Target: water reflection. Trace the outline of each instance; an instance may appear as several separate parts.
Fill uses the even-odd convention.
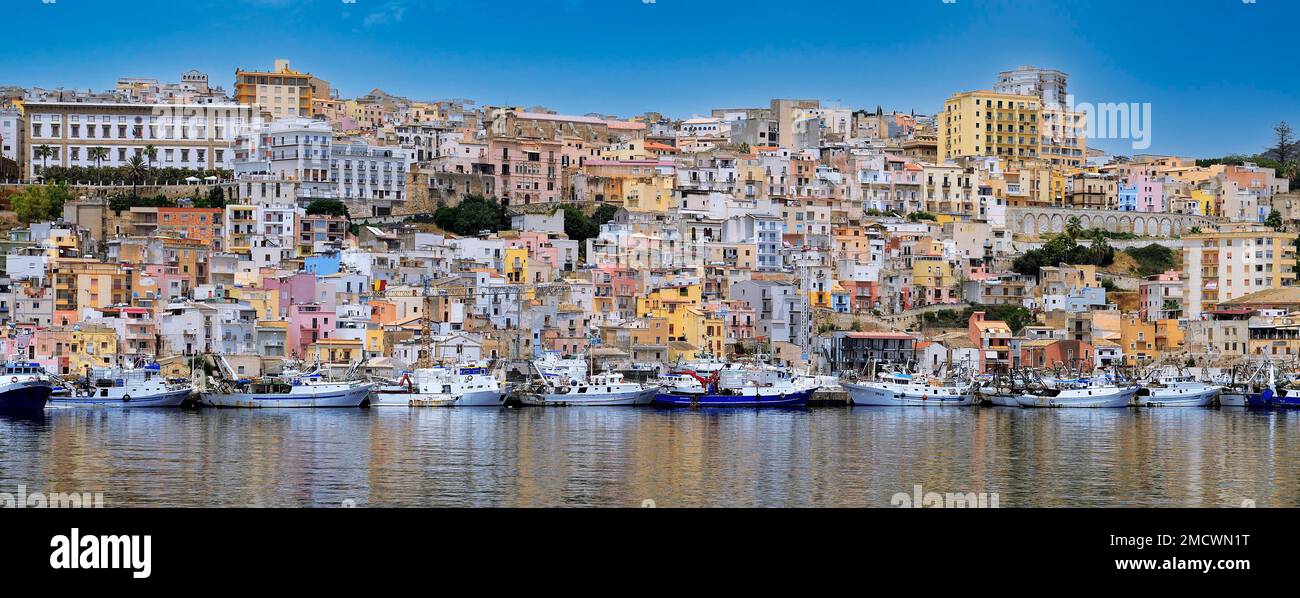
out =
[[[183,410],[53,410],[34,418],[0,417],[0,491],[11,492],[19,484],[44,492],[103,492],[108,506],[434,506],[638,506],[648,498],[660,506],[888,506],[894,493],[914,491],[997,493],[1003,506],[1236,506],[1248,498],[1263,506],[1296,506],[1300,479],[1295,444],[1300,435],[1300,413],[1193,409],[1147,410],[891,409],[746,410],[703,412],[615,408],[565,409]]]

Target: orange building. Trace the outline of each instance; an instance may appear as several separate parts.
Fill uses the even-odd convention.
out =
[[[217,208],[158,208],[158,219],[157,232],[189,239],[196,239],[204,241],[215,251],[222,251],[224,239],[224,210]]]

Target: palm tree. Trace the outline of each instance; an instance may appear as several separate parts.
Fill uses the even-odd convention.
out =
[[[107,159],[109,151],[107,147],[93,147],[88,150],[88,157],[96,162],[96,168],[100,168],[102,159]]]
[[[132,155],[128,160],[125,166],[125,172],[132,182],[132,198],[137,197],[137,181],[146,173],[147,168],[141,156],[137,155]]]
[[[144,149],[144,154],[148,159],[148,163],[150,168],[152,168],[157,156],[157,148],[151,144],[147,144]]]
[[[42,160],[42,173],[48,166],[47,161],[53,154],[53,150],[50,146],[42,144],[35,149],[35,156]]]
[[[1076,216],[1072,216],[1067,222],[1065,232],[1073,239],[1077,239],[1083,233],[1083,228],[1080,219]]]

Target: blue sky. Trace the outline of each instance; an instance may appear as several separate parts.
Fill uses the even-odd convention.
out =
[[[626,116],[651,110],[682,118],[718,107],[765,105],[771,97],[810,97],[845,106],[934,112],[951,92],[991,87],[997,72],[1023,63],[1056,68],[1071,74],[1070,91],[1082,102],[1150,102],[1152,109],[1151,153],[1206,155],[1259,151],[1270,144],[1272,124],[1284,118],[1300,129],[1300,80],[1294,71],[1294,30],[1300,16],[1298,0],[1115,0],[804,0],[653,0],[119,0],[6,0],[9,39],[0,69],[0,84],[109,88],[118,76],[146,76],[175,81],[189,67],[207,71],[213,81],[231,89],[235,67],[267,68],[277,56],[326,79],[348,97],[375,89],[420,99],[464,97],[491,104],[543,105],[565,113],[598,112]],[[1095,144],[1116,152],[1133,153],[1125,141]]]

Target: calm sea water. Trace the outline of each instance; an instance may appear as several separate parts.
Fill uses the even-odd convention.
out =
[[[1024,410],[1008,408],[835,408],[701,412],[627,408],[434,408],[347,410],[53,410],[38,419],[0,418],[0,493],[25,485],[28,492],[103,492],[105,506],[339,506],[348,501],[361,506],[641,506],[645,499],[664,506],[889,506],[892,495],[922,485],[924,491],[998,493],[1001,506],[1237,506],[1249,498],[1259,506],[1298,506],[1300,491],[1300,413],[1202,409],[1136,410]]]

